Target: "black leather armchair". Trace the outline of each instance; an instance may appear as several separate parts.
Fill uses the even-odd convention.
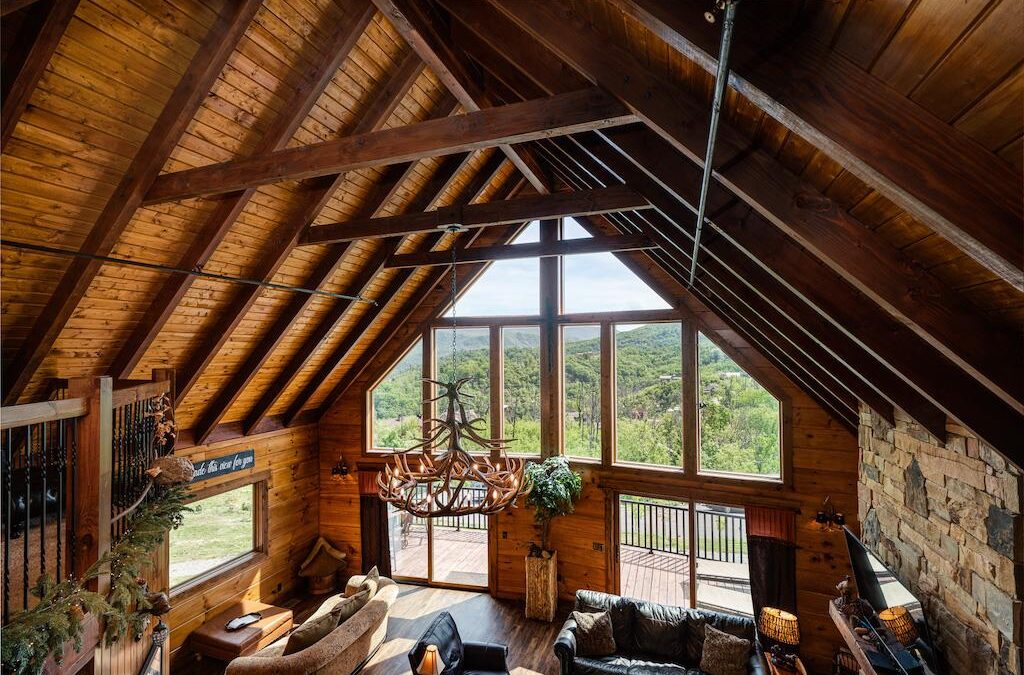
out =
[[[504,644],[462,641],[454,620],[448,612],[442,612],[425,631],[409,654],[409,660],[412,672],[416,673],[428,645],[436,645],[441,659],[445,665],[442,675],[509,675],[506,660],[508,648]]]

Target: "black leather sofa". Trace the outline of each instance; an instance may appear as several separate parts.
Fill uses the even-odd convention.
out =
[[[560,663],[562,675],[576,674],[581,675],[611,674],[618,675],[699,675],[705,672],[699,668],[704,639],[704,627],[706,623],[719,630],[750,640],[754,646],[747,665],[747,672],[752,675],[764,675],[768,670],[756,641],[753,619],[705,610],[689,609],[664,605],[592,591],[581,590],[576,593],[575,609],[584,612],[610,611],[617,651],[614,656],[590,657],[576,655],[576,622],[569,616],[553,646]]]
[[[439,654],[445,666],[443,671],[444,675],[508,675],[508,668],[506,663],[507,646],[502,644],[462,641],[454,620],[448,612],[442,612],[430,625],[420,638],[408,656],[412,673],[416,673],[428,644],[437,645]]]

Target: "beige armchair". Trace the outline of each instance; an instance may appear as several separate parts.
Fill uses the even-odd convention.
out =
[[[287,638],[283,638],[251,656],[236,658],[230,662],[226,671],[227,675],[304,675],[314,673],[328,675],[349,675],[366,662],[386,638],[388,615],[398,595],[399,587],[389,578],[382,578],[377,592],[363,608],[324,638],[303,651],[282,657]],[[312,620],[330,611],[341,595],[336,595],[327,599],[308,620]]]

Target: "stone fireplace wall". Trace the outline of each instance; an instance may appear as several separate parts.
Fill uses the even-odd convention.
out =
[[[897,409],[895,427],[862,405],[860,430],[859,513],[863,540],[923,602],[935,643],[949,664],[949,673],[1021,673],[1021,501],[1022,483],[1020,471],[964,428],[949,425],[945,444],[929,434],[913,420]]]

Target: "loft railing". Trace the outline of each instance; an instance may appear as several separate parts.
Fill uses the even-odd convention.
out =
[[[657,503],[620,498],[620,544],[644,549],[653,552],[687,555],[689,551],[688,520],[688,506]],[[733,563],[747,563],[746,526],[744,514],[697,508],[694,514],[696,527],[695,546],[695,558]]]
[[[29,591],[43,574],[59,580],[82,578],[85,572],[121,535],[127,515],[144,502],[151,482],[145,472],[157,454],[155,413],[162,399],[173,400],[173,371],[157,370],[153,382],[133,383],[115,391],[111,377],[76,378],[59,382],[60,399],[0,408],[0,483],[3,487],[2,510],[3,561],[2,620],[4,625],[36,601]],[[60,672],[76,672],[91,660],[100,635],[94,617],[87,622],[83,649],[76,653],[68,646]],[[90,581],[87,587],[103,594],[109,590],[109,580],[103,576]]]

